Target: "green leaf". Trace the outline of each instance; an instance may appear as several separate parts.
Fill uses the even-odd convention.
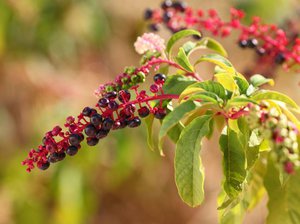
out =
[[[214,75],[219,83],[226,89],[232,92],[235,92],[238,87],[236,83],[235,82],[234,78],[231,74],[225,73],[219,73]]]
[[[192,84],[196,83],[196,82],[193,78],[184,76],[182,75],[171,75],[173,76],[168,76],[164,85],[163,86],[164,93],[169,94],[181,94],[184,89]]]
[[[238,119],[238,126],[241,134],[240,134],[239,138],[241,142],[245,149],[246,154],[246,158],[247,170],[250,170],[256,161],[257,161],[259,153],[259,147],[261,143],[262,139],[260,139],[257,130],[256,130],[251,131],[249,128],[249,124],[248,123],[244,117],[242,117]]]
[[[254,100],[260,101],[263,100],[270,100],[282,102],[286,104],[287,105],[291,106],[292,108],[299,109],[299,107],[291,98],[286,95],[275,91],[267,90],[261,90],[251,97]]]
[[[184,43],[182,47],[186,55],[189,56],[189,55],[197,46],[197,44],[195,42],[189,41],[185,43],[185,45]]]
[[[274,165],[273,160],[269,157],[268,163],[268,167],[266,175],[264,180],[264,184],[267,191],[269,200],[268,203],[268,207],[269,211],[267,219],[267,224],[296,224],[300,223],[300,171],[298,170],[295,174],[291,175],[286,183],[282,186],[279,179],[279,171]]]
[[[143,120],[145,120],[144,124],[145,122],[147,129],[147,143],[149,148],[154,151],[153,133],[152,130],[153,132],[153,126],[154,116],[155,115],[151,114]]]
[[[162,146],[163,140],[162,142],[163,138],[171,128],[177,124],[184,116],[184,115],[193,110],[196,109],[197,105],[198,104],[192,101],[187,101],[174,108],[174,110],[167,114],[167,115],[163,120],[162,124],[160,128],[159,137],[159,148],[163,147]]]
[[[203,93],[199,93],[193,94],[190,98],[189,96],[189,100],[201,100],[201,102],[211,102],[215,104],[218,104],[218,102],[222,103],[224,101],[215,94],[210,92],[201,92]]]
[[[167,132],[169,138],[175,143],[177,142],[179,138],[181,133],[184,128],[183,124],[180,122],[179,122],[173,126],[168,132],[168,134]]]
[[[166,53],[167,53],[169,58],[171,57],[172,49],[175,43],[179,40],[185,37],[189,36],[196,35],[200,37],[201,37],[201,33],[195,30],[189,29],[185,29],[187,30],[184,30],[174,33],[167,43],[166,48]]]
[[[265,78],[265,77],[259,74],[255,74],[257,75],[253,75],[250,79],[250,83],[255,87],[259,87],[260,86],[268,83],[269,84],[272,86],[274,85],[274,80],[272,79]]]
[[[230,73],[235,74],[235,70],[233,66],[229,60],[222,56],[217,54],[207,54],[202,56],[195,62],[194,67],[201,62],[208,62],[213,63],[219,66],[223,69]]]
[[[249,83],[243,78],[236,76],[234,78],[236,82],[237,86],[238,84],[240,94],[246,94],[246,92],[249,86]]]
[[[207,48],[215,51],[219,54],[225,57],[229,56],[228,55],[226,51],[220,43],[213,39],[208,37],[204,37],[201,41],[202,44],[201,45],[206,47]]]
[[[245,163],[246,165],[245,147],[240,140],[239,135],[231,129],[227,128],[227,135],[222,134],[219,141],[220,146],[223,153],[223,169],[225,177],[224,188],[227,194],[230,198],[234,198],[238,196],[242,189],[242,185],[245,179],[246,175],[246,170]]]
[[[185,53],[184,49],[182,47],[180,48],[179,49],[179,50],[178,54],[176,58],[176,62],[187,71],[193,73],[194,71],[194,69],[192,65],[191,65],[187,56]]]
[[[265,191],[264,185],[263,183],[265,175],[267,169],[265,156],[260,156],[262,157],[258,160],[256,162],[251,169],[248,176],[247,177],[247,184],[245,187],[245,191],[243,196],[243,200],[247,206],[247,209],[250,210],[254,208],[262,199],[264,196],[266,192]]]
[[[227,98],[225,88],[219,83],[209,80],[210,81],[205,81],[196,83],[189,86],[184,90],[179,98],[180,99],[182,99],[187,96],[191,94],[192,93],[188,90],[192,90],[193,93],[199,92],[203,92],[203,90],[216,94],[219,97],[224,100]]]
[[[183,130],[179,139],[177,143],[175,154],[175,179],[178,191],[180,196],[185,203],[192,207],[195,207],[201,204],[204,198],[204,191],[203,187],[204,183],[204,174],[200,157],[201,143],[202,138],[209,133],[209,124],[211,117],[210,115],[205,115],[195,119]]]
[[[248,98],[244,95],[240,96],[237,96],[227,101],[226,108],[230,108],[236,106],[245,106],[250,103],[257,104],[258,104],[257,102],[249,98]]]
[[[220,43],[213,39],[208,37],[204,37],[199,41],[195,43],[190,41],[184,44],[183,47],[186,54],[188,56],[197,49],[208,49],[212,50],[225,57],[227,57],[227,53],[226,51]]]
[[[250,84],[247,89],[246,91],[246,95],[249,96],[250,96],[255,93],[255,92],[259,89],[255,87],[251,84]]]

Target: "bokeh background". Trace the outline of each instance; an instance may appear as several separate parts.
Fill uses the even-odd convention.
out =
[[[43,134],[57,124],[63,124],[66,116],[78,114],[82,108],[97,102],[92,92],[101,84],[111,80],[122,71],[125,66],[138,65],[139,56],[134,52],[133,44],[137,36],[145,32],[147,24],[142,20],[144,8],[155,8],[160,5],[160,1],[109,0],[0,0],[0,168],[0,224],[79,224],[84,223],[93,224],[100,223],[109,224],[130,223],[161,224],[165,223],[184,224],[204,223],[211,224],[217,223],[216,200],[222,176],[221,163],[221,155],[216,144],[217,135],[209,142],[205,142],[202,153],[206,174],[206,198],[203,205],[194,209],[188,207],[180,200],[174,183],[173,168],[174,145],[168,141],[166,148],[166,157],[160,157],[158,153],[150,151],[146,144],[145,128],[118,131],[111,134],[95,147],[84,146],[75,158],[68,158],[44,172],[36,170],[29,174],[25,172],[25,168],[20,165],[30,149],[40,144]],[[194,0],[186,2],[192,6],[205,9],[214,8],[227,19],[230,6],[236,6],[248,12],[248,19],[253,15],[259,15],[267,22],[276,23],[284,26],[285,20],[299,21],[299,0],[243,0],[230,1],[208,0]],[[279,69],[274,73],[277,84],[274,88],[288,94],[300,103],[299,87],[300,75],[293,72],[288,73]],[[234,37],[222,41],[229,53],[230,58],[240,71],[246,71],[249,67],[255,67],[254,55],[250,52],[241,51],[236,45]],[[262,223],[266,215],[265,200],[259,207],[247,215],[245,223]],[[161,35],[166,38],[170,36],[169,32],[161,31]],[[200,73],[207,74],[208,67],[203,67]]]

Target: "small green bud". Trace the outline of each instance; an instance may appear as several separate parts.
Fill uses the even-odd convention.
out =
[[[124,70],[124,73],[131,75],[134,71],[135,73],[136,68],[131,66],[130,66],[128,68],[127,66]]]
[[[121,81],[123,84],[127,83],[128,82],[128,78],[122,78]]]
[[[114,90],[114,88],[113,87],[109,85],[110,86],[106,86],[105,88],[106,92],[110,92]]]
[[[139,78],[138,77],[137,75],[133,75],[131,76],[131,80],[135,85],[137,83]]]

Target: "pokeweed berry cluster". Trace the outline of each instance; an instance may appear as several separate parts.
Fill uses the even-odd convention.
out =
[[[150,87],[150,93],[144,90],[138,91],[139,85],[132,86],[130,90],[122,89],[118,91],[106,91],[118,85],[106,85],[106,89],[99,93],[101,96],[94,108],[89,107],[85,107],[76,119],[72,116],[67,117],[65,126],[68,130],[64,132],[61,127],[57,126],[50,131],[46,133],[43,139],[43,144],[39,145],[37,149],[32,149],[29,153],[28,158],[21,163],[27,166],[28,173],[36,166],[44,171],[53,163],[63,160],[67,155],[74,156],[81,147],[81,144],[86,135],[86,141],[89,146],[94,146],[98,144],[99,140],[107,136],[111,130],[121,129],[126,127],[133,128],[138,127],[141,123],[141,118],[147,117],[149,114],[153,114],[156,119],[163,119],[167,112],[163,105],[163,101],[167,99],[177,98],[179,96],[164,94],[162,88],[167,77],[163,74],[159,73],[153,76],[154,82]],[[156,101],[155,106],[151,106],[150,101]],[[134,93],[134,99],[131,98]]]
[[[287,116],[284,114],[280,114],[275,108],[267,109],[271,108],[265,103],[258,106],[251,105],[249,106],[250,110],[249,115],[245,118],[247,118],[251,129],[257,129],[259,132],[262,138],[268,140],[269,144],[272,149],[271,154],[277,164],[282,164],[283,169],[286,173],[290,174],[294,172],[296,168],[300,166],[299,161],[299,155],[297,137],[299,131],[295,125],[295,124],[288,120]]]
[[[245,15],[243,11],[233,8],[231,8],[230,13],[231,17],[229,21],[225,21],[220,18],[216,10],[212,9],[205,12],[201,9],[194,10],[193,8],[187,6],[185,2],[167,0],[162,3],[160,8],[156,9],[146,9],[144,15],[145,20],[149,21],[149,29],[155,31],[159,31],[159,25],[162,24],[173,33],[177,32],[180,30],[192,28],[202,32],[207,31],[216,36],[226,37],[230,35],[233,30],[238,30],[240,33],[237,43],[242,49],[249,48],[255,50],[258,56],[265,59],[261,62],[265,64],[267,63],[273,66],[276,64],[283,65],[284,68],[288,69],[296,65],[300,65],[300,38],[294,35],[289,35],[288,30],[287,32],[273,24],[264,24],[259,17],[253,17],[251,24],[246,25],[241,22]]]

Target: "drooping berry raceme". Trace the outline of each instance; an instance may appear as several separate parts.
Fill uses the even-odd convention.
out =
[[[297,137],[299,135],[299,131],[295,125],[295,124],[288,120],[286,114],[280,114],[273,106],[270,110],[266,102],[259,106],[249,105],[249,115],[246,117],[250,126],[252,130],[256,129],[263,138],[269,141],[270,147],[272,149],[271,154],[276,162],[279,164],[281,164],[284,171],[289,174],[294,172],[296,168],[300,167],[299,155]]]
[[[188,73],[185,69],[175,63],[164,58],[161,51],[159,54],[153,54],[140,68],[128,67],[113,82],[102,85],[94,92],[99,98],[94,108],[86,106],[76,118],[72,116],[67,117],[64,125],[67,130],[64,131],[59,125],[46,133],[42,143],[37,149],[30,150],[28,157],[21,163],[27,166],[28,173],[36,166],[43,170],[47,169],[51,163],[55,163],[64,159],[66,155],[73,156],[78,153],[85,138],[88,146],[93,146],[97,145],[99,141],[108,135],[110,131],[125,128],[125,127],[134,128],[140,126],[141,122],[141,118],[147,117],[151,114],[158,119],[162,119],[166,114],[166,110],[163,106],[163,100],[177,99],[179,95],[165,94],[162,89],[166,79],[165,74],[159,73],[155,74],[153,78],[153,85],[155,85],[155,92],[151,88],[147,91],[143,90],[139,90],[139,84],[145,81],[146,76],[149,75],[152,68],[156,71],[161,64],[167,64]],[[146,48],[150,46],[153,51],[159,51],[164,49],[163,43],[158,36],[147,34],[146,38],[148,42]],[[141,44],[136,44],[137,48],[141,47]],[[157,103],[151,105],[152,101]],[[189,73],[190,76],[196,77]],[[148,45],[151,41],[152,45]]]
[[[258,62],[264,63],[269,63],[271,68],[275,64],[283,65],[287,69],[300,64],[300,38],[294,35],[289,35],[289,30],[285,31],[272,24],[270,25],[262,23],[259,17],[254,17],[251,24],[247,25],[242,24],[241,20],[245,17],[244,12],[233,8],[230,11],[231,18],[228,22],[221,19],[216,11],[212,9],[205,12],[201,9],[194,10],[183,2],[166,0],[161,4],[161,8],[151,10],[150,8],[145,11],[145,18],[150,24],[149,28],[156,32],[160,24],[162,24],[173,33],[184,29],[191,28],[196,29],[203,33],[207,31],[215,36],[228,37],[234,29],[240,32],[237,42],[240,47],[254,49],[260,57],[267,58],[262,61],[258,59]]]
[[[60,126],[54,127],[52,131],[47,132],[43,140],[43,144],[39,146],[37,150],[33,149],[30,152],[27,159],[23,161],[23,165],[28,165],[27,171],[31,171],[36,164],[38,168],[45,170],[53,163],[63,160],[67,155],[72,156],[78,153],[85,135],[87,144],[91,146],[97,145],[99,141],[108,135],[111,130],[121,129],[126,127],[133,128],[140,126],[141,122],[141,118],[147,117],[149,114],[153,114],[157,119],[162,119],[166,114],[166,109],[162,107],[164,100],[175,99],[179,97],[176,95],[164,94],[162,88],[166,79],[164,74],[159,73],[154,76],[154,83],[157,87],[157,91],[149,96],[145,90],[139,91],[139,86],[137,85],[128,90],[113,91],[109,92],[104,91],[95,108],[85,107],[76,119],[71,116],[66,119],[65,127],[69,129],[64,132]],[[151,106],[150,101],[157,101],[156,106]]]

